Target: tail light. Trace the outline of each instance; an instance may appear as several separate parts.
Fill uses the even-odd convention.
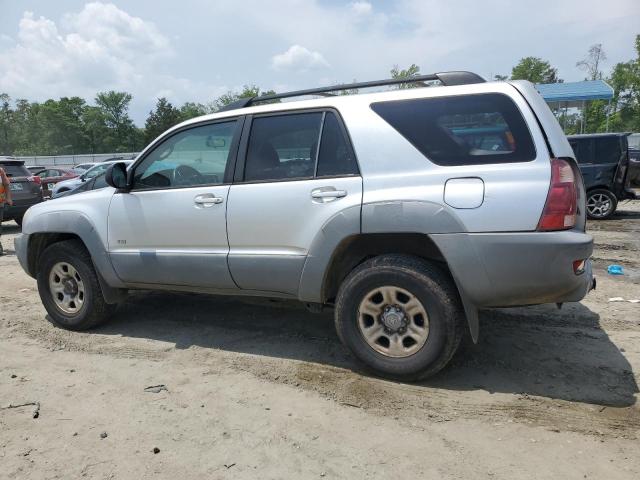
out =
[[[28,178],[27,176],[27,181],[34,183],[38,185],[41,185],[42,182],[40,177],[38,176],[29,176]]]
[[[538,225],[538,230],[543,231],[565,230],[574,227],[576,223],[577,211],[577,192],[576,177],[572,167],[568,161],[560,159],[551,159],[551,178],[550,187],[543,212]]]

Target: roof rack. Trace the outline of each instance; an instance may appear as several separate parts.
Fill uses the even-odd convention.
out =
[[[220,109],[219,111],[225,111],[248,107],[255,103],[287,98],[310,95],[333,96],[330,92],[334,92],[342,90],[349,90],[410,83],[418,83],[435,81],[439,81],[445,86],[450,86],[481,83],[485,83],[484,79],[475,73],[463,71],[454,71],[450,72],[444,72],[426,75],[421,75],[395,79],[388,79],[364,82],[359,82],[347,84],[341,84],[324,87],[280,93],[276,94],[244,98],[238,100]]]

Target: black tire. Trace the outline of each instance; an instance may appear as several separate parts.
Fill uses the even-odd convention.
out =
[[[53,323],[62,328],[75,331],[86,330],[97,326],[107,320],[114,311],[117,305],[106,304],[90,255],[82,243],[77,240],[69,240],[52,244],[40,255],[37,277],[37,284],[41,300]],[[81,277],[84,288],[83,303],[76,314],[67,314],[56,305],[50,288],[49,277],[53,267],[60,262],[64,262],[71,265]]]
[[[413,256],[395,254],[376,257],[365,262],[352,271],[342,283],[337,296],[335,310],[335,322],[338,335],[341,340],[364,366],[381,376],[403,381],[413,381],[430,377],[445,367],[457,351],[464,333],[465,318],[457,290],[449,274],[434,263]],[[413,295],[420,301],[427,313],[429,330],[425,343],[419,350],[409,356],[398,358],[389,357],[374,349],[365,339],[358,325],[358,314],[360,302],[375,288],[391,285],[405,290]]]
[[[618,201],[615,195],[610,191],[606,189],[595,189],[587,192],[587,215],[589,219],[598,220],[604,220],[610,218],[616,210],[617,208]],[[602,200],[605,196],[604,204],[609,206],[603,210],[602,205]]]

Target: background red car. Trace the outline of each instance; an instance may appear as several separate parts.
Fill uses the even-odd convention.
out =
[[[50,198],[54,185],[61,181],[70,179],[78,176],[78,173],[70,169],[57,167],[53,168],[49,168],[39,171],[36,175],[42,180],[42,188],[44,197]]]

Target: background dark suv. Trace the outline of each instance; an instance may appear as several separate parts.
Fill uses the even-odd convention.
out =
[[[569,143],[573,149],[584,179],[585,187],[587,191],[587,216],[592,219],[607,219],[615,212],[619,200],[636,198],[635,193],[631,190],[629,182],[629,168],[628,133],[605,133],[568,136]]]
[[[43,194],[41,186],[41,179],[34,175],[24,166],[24,161],[18,160],[8,157],[0,158],[0,167],[4,169],[10,180],[10,188],[13,201],[13,206],[5,205],[4,210],[3,221],[15,220],[20,226],[25,212],[30,206],[43,201]]]

